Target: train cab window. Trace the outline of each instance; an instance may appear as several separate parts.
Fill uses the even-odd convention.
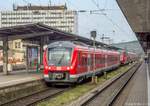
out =
[[[70,66],[71,64],[71,58],[72,48],[49,48],[48,51],[48,61],[49,65],[62,66]]]
[[[99,58],[100,64],[105,64],[106,58],[105,60],[105,55],[101,55],[100,60]]]
[[[81,53],[79,51],[78,56],[78,67],[82,65],[81,57]]]

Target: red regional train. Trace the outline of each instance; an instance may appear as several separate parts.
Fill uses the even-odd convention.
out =
[[[58,41],[48,45],[44,52],[43,60],[44,68],[44,78],[46,83],[74,83],[79,82],[85,79],[90,77],[94,74],[96,75],[105,71],[106,71],[119,67],[119,66],[121,63],[120,52],[116,51],[109,50],[105,50],[97,48],[94,51],[94,48],[88,46],[82,43],[77,42],[65,41]],[[121,57],[124,58],[128,58],[126,57]],[[123,62],[125,61],[127,60],[123,60]],[[95,60],[94,58],[95,56]]]
[[[134,53],[125,51],[126,50],[122,50],[121,52],[120,50],[120,62],[122,65],[127,64],[131,62],[136,61],[137,57],[138,56]]]

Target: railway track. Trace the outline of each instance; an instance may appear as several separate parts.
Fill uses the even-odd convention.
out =
[[[107,85],[102,89],[98,91],[93,92],[94,94],[93,96],[89,98],[85,101],[80,104],[82,106],[112,106],[115,100],[127,84],[133,76],[136,71],[137,71],[141,64],[142,63],[138,63],[133,67],[132,67],[126,72],[117,77],[117,78]]]
[[[113,102],[120,92],[128,82],[134,74],[139,66],[141,65],[139,64],[137,64],[128,71],[122,74],[117,78],[111,82],[108,86],[104,87],[102,90],[94,92],[96,94],[89,99],[83,103],[82,104],[81,106],[101,106],[112,105],[113,103]],[[12,101],[11,101],[1,104],[1,106],[31,106],[35,105],[40,102],[54,97],[64,92],[71,88],[47,88],[43,90],[36,93],[34,93],[30,95],[19,98]],[[115,93],[112,92],[115,91]],[[112,94],[111,96],[109,95]],[[117,85],[117,89],[116,87]],[[108,97],[106,97],[107,95]],[[107,100],[105,99],[107,98]],[[99,104],[100,103],[102,104]]]
[[[17,99],[6,103],[1,104],[1,106],[33,106],[42,101],[49,99],[58,95],[64,92],[70,88],[48,88],[46,89],[41,91],[27,96],[20,98]]]

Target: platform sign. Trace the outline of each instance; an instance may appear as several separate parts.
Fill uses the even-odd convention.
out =
[[[34,70],[36,70],[37,65],[39,62],[39,58],[38,47],[28,47],[28,68]]]

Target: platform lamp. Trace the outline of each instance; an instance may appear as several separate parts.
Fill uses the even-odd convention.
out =
[[[92,76],[92,83],[96,84],[97,82],[96,72],[95,67],[95,51],[96,47],[95,42],[97,33],[95,32],[97,31],[91,31],[91,38],[93,38],[93,42],[94,52],[94,60],[93,58],[94,62],[94,65],[93,63],[94,67],[94,71],[93,69],[94,72]]]

